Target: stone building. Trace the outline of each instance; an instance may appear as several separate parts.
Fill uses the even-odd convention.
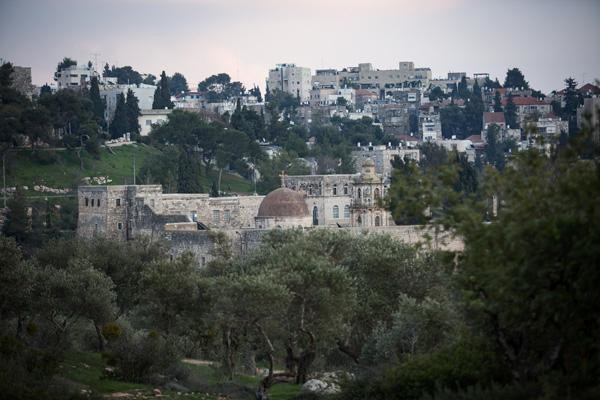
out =
[[[389,181],[375,172],[375,164],[373,160],[367,158],[362,165],[362,172],[355,174],[309,175],[283,176],[283,184],[286,188],[306,193],[306,205],[312,216],[312,226],[346,227],[355,226],[362,227],[394,225],[391,215],[380,203],[389,188]]]
[[[305,192],[297,191],[282,187],[273,191],[266,196],[261,203],[255,220],[257,229],[286,228],[304,228],[312,226],[312,220],[305,201],[306,196]]]
[[[189,230],[192,225],[198,230],[213,229],[231,229],[254,228],[254,219],[264,196],[221,197],[213,198],[205,194],[163,194],[161,185],[115,185],[113,186],[80,186],[78,192],[79,213],[78,226],[78,236],[88,238],[102,235],[115,239],[128,240],[143,235],[160,236],[165,229],[166,224],[176,224],[189,223],[186,225],[168,225],[172,229],[182,229]]]
[[[384,180],[390,181],[393,170],[392,161],[397,157],[401,159],[408,158],[418,162],[420,157],[420,149],[403,147],[394,147],[390,145],[374,145],[362,146],[359,144],[356,150],[352,152],[352,156],[356,170],[359,170],[364,162],[368,159],[371,159],[375,165],[375,173],[379,175],[383,176]]]

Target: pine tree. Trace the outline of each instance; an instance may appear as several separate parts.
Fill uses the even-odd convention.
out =
[[[120,137],[128,131],[128,121],[127,110],[125,102],[125,96],[122,94],[117,94],[117,103],[114,116],[111,124],[110,125],[110,133],[112,138],[115,139]]]
[[[104,117],[105,105],[104,101],[100,98],[99,86],[97,77],[95,76],[91,78],[89,95],[91,100],[93,104],[93,109],[94,115],[98,123],[102,125],[104,124]]]
[[[128,130],[131,134],[132,140],[139,140],[140,128],[138,120],[139,114],[140,116],[140,111],[137,98],[130,88],[127,93],[126,102],[127,123]]]
[[[513,129],[518,127],[517,114],[517,109],[513,101],[512,93],[509,93],[504,111],[506,124],[508,127]]]
[[[501,97],[499,91],[496,91],[494,97],[494,112],[502,112],[503,110],[501,102]]]

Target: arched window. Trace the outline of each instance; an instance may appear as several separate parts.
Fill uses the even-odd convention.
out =
[[[338,205],[334,205],[333,208],[333,217],[334,219],[338,219],[339,217],[339,209]]]
[[[360,215],[357,217],[357,225],[360,226],[362,225],[362,219]]]
[[[337,195],[337,185],[334,185],[332,191],[332,193],[334,196]]]
[[[344,218],[350,218],[350,209],[349,205],[345,205],[344,208]]]
[[[344,184],[343,191],[344,195],[348,195],[349,191],[348,186],[348,184]]]
[[[360,188],[358,188],[357,195],[358,198],[360,199],[362,195],[362,192]]]
[[[317,206],[314,206],[313,211],[313,225],[318,225],[318,210]]]
[[[374,193],[374,195],[375,199],[379,199],[380,197],[380,190],[379,188],[375,188]]]
[[[377,215],[375,218],[375,226],[379,226],[381,225],[380,220],[380,216]]]

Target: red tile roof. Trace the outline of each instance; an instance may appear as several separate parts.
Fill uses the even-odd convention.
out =
[[[535,105],[547,105],[548,103],[533,97],[526,97],[516,96],[518,97],[513,97],[513,102],[516,106]],[[502,100],[503,107],[504,106],[505,106],[508,100],[508,98]]]
[[[579,87],[578,92],[584,95],[591,94],[600,94],[600,87],[597,86],[589,83],[587,83],[580,88]]]
[[[505,124],[505,117],[503,112],[484,112],[483,114],[483,118],[484,124],[489,123],[501,124]]]
[[[467,136],[467,140],[469,140],[474,144],[479,143],[483,143],[483,141],[481,135],[472,135],[468,137]]]

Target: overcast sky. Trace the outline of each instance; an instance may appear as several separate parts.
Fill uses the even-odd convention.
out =
[[[430,67],[434,77],[444,77],[448,71],[487,72],[503,81],[507,68],[518,66],[533,87],[547,92],[562,87],[564,78],[571,75],[579,82],[600,78],[600,0],[361,0],[111,0],[99,1],[77,0],[0,0],[0,57],[17,65],[32,66],[34,83],[50,82],[57,63],[64,55],[83,63],[97,58],[98,64],[132,65],[137,71],[158,74],[164,69],[170,75],[175,72],[183,73],[192,87],[211,74],[226,72],[249,87],[256,83],[263,88],[268,69],[277,63],[290,62],[313,69],[351,66],[370,61],[376,69],[396,69],[399,61],[414,61],[416,66]]]

